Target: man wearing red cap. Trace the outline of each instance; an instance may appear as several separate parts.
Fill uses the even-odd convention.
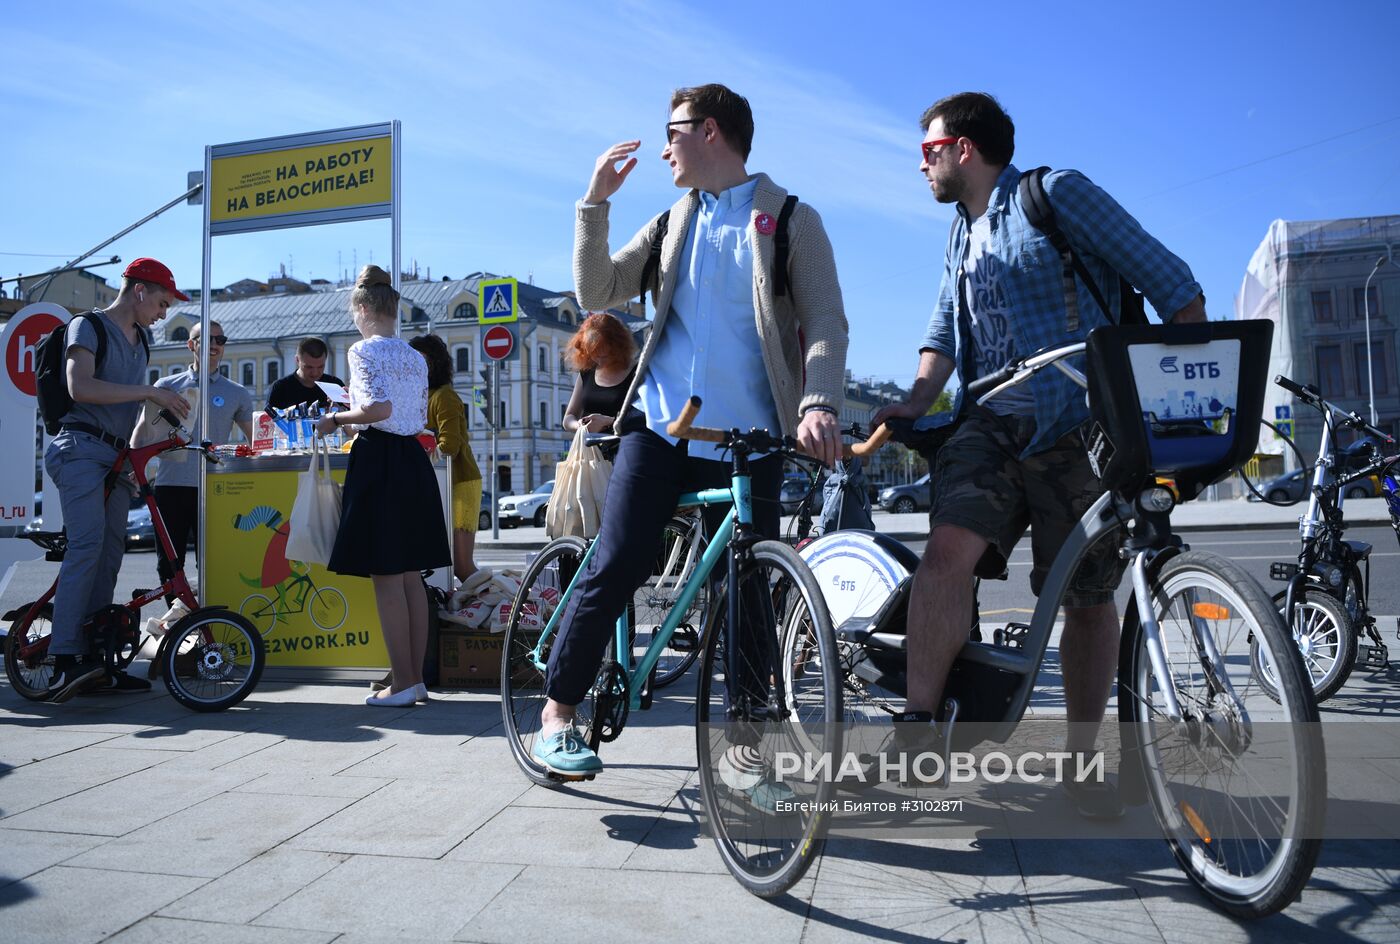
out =
[[[45,469],[58,487],[68,541],[55,596],[50,653],[55,656],[54,676],[49,688],[50,700],[62,702],[85,690],[148,691],[150,683],[121,673],[108,677],[102,660],[90,656],[82,624],[89,614],[111,603],[125,544],[125,524],[131,491],[119,486],[105,496],[105,478],[136,424],[143,400],[152,400],[183,419],[190,409],[178,392],[143,384],[148,362],[148,327],[163,318],[172,300],[189,300],[177,287],[169,269],[155,259],[138,258],[124,270],[119,296],[110,307],[72,318],[66,330],[66,378],[73,404],[45,455]]]

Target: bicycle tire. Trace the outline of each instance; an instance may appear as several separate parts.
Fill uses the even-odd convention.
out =
[[[243,600],[239,607],[239,615],[246,619],[265,637],[269,635],[275,630],[278,619],[278,609],[275,601],[263,594],[251,594]]]
[[[339,628],[348,619],[348,604],[342,592],[333,587],[322,587],[315,590],[308,601],[307,612],[313,624],[323,631],[331,632]],[[317,617],[317,606],[324,606],[331,612],[324,621]],[[338,598],[338,604],[323,602]]]
[[[1296,647],[1267,593],[1236,563],[1207,552],[1189,551],[1169,559],[1151,581],[1169,679],[1181,703],[1184,724],[1174,724],[1159,713],[1158,693],[1165,683],[1154,672],[1135,604],[1128,611],[1118,685],[1121,713],[1132,722],[1130,732],[1151,807],[1176,861],[1196,887],[1219,908],[1237,917],[1251,919],[1276,913],[1295,899],[1309,879],[1319,851],[1326,795],[1325,753],[1316,706]],[[1251,635],[1278,664],[1280,700],[1276,703],[1262,691],[1242,656]],[[1274,789],[1280,780],[1272,772],[1282,765],[1284,797],[1272,788],[1261,803],[1226,784],[1206,787],[1220,772],[1229,777],[1247,756],[1254,762],[1241,787],[1258,790],[1264,773]],[[1220,669],[1205,670],[1192,626],[1209,629],[1235,697],[1205,690],[1205,684],[1219,685]],[[1244,840],[1223,833],[1244,828],[1262,822],[1267,833]],[[1198,768],[1173,781],[1177,766]],[[1264,749],[1258,738],[1264,733],[1277,738]]]
[[[552,587],[562,594],[577,571],[588,545],[579,537],[566,536],[555,539],[545,546],[527,569],[512,605],[504,639],[500,675],[502,717],[512,756],[527,779],[542,786],[556,786],[561,781],[532,758],[531,751],[540,730],[540,715],[546,702],[544,673],[535,664],[531,655],[539,639],[541,626],[549,622],[542,607],[538,612],[538,623],[531,619],[524,605],[534,593],[538,600],[540,590]],[[579,729],[587,729],[589,722],[586,698],[575,721]],[[562,595],[558,605],[563,606]]]
[[[656,565],[646,583],[634,594],[633,619],[633,650],[636,658],[640,658],[652,641],[653,633],[643,631],[644,627],[656,628],[665,619],[679,594],[679,589],[685,586],[698,563],[705,546],[702,521],[695,524],[701,529],[700,543],[693,560],[686,549],[686,543],[691,539],[694,520],[678,516],[668,521],[664,529]],[[652,677],[651,686],[654,691],[672,684],[684,676],[695,663],[699,655],[698,641],[704,628],[705,610],[709,594],[708,587],[702,587],[676,631],[690,630],[697,642],[696,646],[688,651],[674,649],[669,645],[661,652]]]
[[[1294,629],[1297,642],[1315,699],[1320,703],[1332,697],[1346,682],[1354,669],[1358,647],[1358,634],[1355,624],[1339,601],[1326,592],[1309,589],[1295,605]],[[1263,690],[1277,702],[1279,698],[1272,664],[1266,660],[1257,644],[1252,644],[1250,650],[1251,666]],[[1273,601],[1282,616],[1285,593],[1274,595]]]
[[[811,628],[803,630],[815,641],[818,671],[803,675],[801,689],[786,689],[779,718],[745,762],[748,771],[736,769],[729,758],[744,745],[743,731],[724,724],[729,694],[724,661],[728,586],[713,593],[697,690],[696,728],[700,794],[712,837],[730,874],[749,892],[764,898],[778,896],[798,882],[823,849],[835,784],[828,778],[791,784],[796,811],[764,810],[757,805],[757,789],[772,784],[772,748],[788,744],[800,750],[814,743],[834,755],[840,752],[841,682],[834,635],[824,599],[810,571],[793,549],[780,541],[756,542],[739,578],[747,600],[758,599],[775,620],[810,620]],[[777,644],[785,628],[775,624],[774,631],[757,637],[768,659],[781,658]],[[756,679],[774,678],[772,666],[755,665],[748,660]],[[747,616],[761,607],[746,602],[743,611]],[[794,737],[793,726],[804,728],[802,737]],[[761,764],[764,773],[753,775]]]
[[[267,661],[262,634],[247,618],[221,607],[204,607],[182,618],[165,636],[158,654],[163,679],[172,697],[183,706],[198,712],[223,711],[243,701],[257,686]]]
[[[21,614],[13,620],[6,635],[4,647],[4,662],[6,674],[14,690],[29,701],[46,701],[49,696],[48,687],[53,677],[54,658],[46,649],[41,657],[22,660],[18,654],[21,646],[25,646],[51,635],[53,603],[46,603],[39,610],[32,621],[25,619],[34,603],[30,602],[16,609]]]

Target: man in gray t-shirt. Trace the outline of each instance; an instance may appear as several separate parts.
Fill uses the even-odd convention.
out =
[[[67,536],[67,552],[61,565],[53,607],[50,653],[54,658],[54,674],[48,690],[50,701],[63,702],[82,691],[104,685],[114,691],[148,691],[151,683],[120,673],[108,678],[102,660],[91,657],[81,624],[92,612],[111,604],[124,549],[129,490],[119,485],[107,494],[105,479],[133,431],[142,401],[150,399],[183,418],[190,409],[179,393],[142,384],[148,358],[144,333],[165,315],[172,300],[189,300],[178,291],[169,269],[154,259],[140,258],[125,269],[118,298],[109,308],[74,318],[67,330],[65,374],[73,405],[45,454],[45,469],[58,487]],[[98,330],[106,341],[99,346]]]
[[[162,454],[154,488],[155,498],[175,550],[175,562],[166,561],[161,553],[157,554],[158,571],[162,584],[184,566],[190,533],[198,528],[200,462],[204,461],[201,455],[187,451],[173,451]],[[211,322],[208,357],[210,374],[207,435],[201,428],[202,421],[196,420],[193,426],[193,442],[206,439],[215,444],[227,443],[235,424],[242,430],[245,441],[251,442],[252,395],[246,388],[224,376],[218,369],[227,339],[219,322]],[[194,357],[193,364],[184,371],[162,378],[156,382],[156,387],[182,393],[192,389],[196,398],[200,389],[201,326],[196,324],[191,327],[187,344]],[[174,595],[166,594],[167,603],[174,603]]]

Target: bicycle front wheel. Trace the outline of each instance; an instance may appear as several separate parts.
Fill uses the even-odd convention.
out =
[[[244,617],[222,608],[203,608],[184,617],[168,632],[159,652],[162,674],[170,694],[184,707],[201,712],[222,711],[243,701],[256,687],[265,666],[265,648],[262,634]]]
[[[33,603],[27,603],[17,609],[19,615],[10,625],[4,644],[4,661],[6,673],[14,690],[23,697],[32,701],[43,701],[49,697],[48,687],[52,680],[54,659],[48,652],[47,645],[27,657],[21,651],[46,640],[52,633],[52,603],[44,604],[30,621],[25,619]]]
[[[565,536],[548,543],[527,569],[512,605],[504,640],[500,677],[502,714],[508,743],[515,761],[527,778],[540,785],[556,785],[560,780],[533,758],[532,752],[541,730],[541,715],[546,703],[544,666],[548,663],[550,639],[536,656],[541,634],[556,606],[562,606],[561,596],[577,573],[586,549],[585,541]],[[576,726],[587,730],[591,721],[589,700],[585,699],[576,716]]]
[[[1303,660],[1316,701],[1320,703],[1331,697],[1343,686],[1353,670],[1357,654],[1358,636],[1355,625],[1340,602],[1329,594],[1319,591],[1309,591],[1295,604],[1293,623],[1295,641]],[[1276,669],[1256,641],[1250,648],[1251,663],[1256,677],[1266,693],[1277,701],[1279,697]],[[1273,597],[1282,617],[1285,595]]]
[[[821,771],[823,755],[835,770],[840,751],[841,681],[835,641],[825,601],[808,568],[794,550],[780,541],[762,541],[754,545],[749,559],[739,575],[740,610],[743,621],[736,634],[727,633],[729,586],[714,594],[707,622],[697,697],[697,747],[700,791],[710,830],[728,871],[749,891],[764,898],[779,895],[796,883],[822,850],[835,785],[827,775],[790,774],[790,760],[797,757],[805,770]],[[779,639],[794,634],[811,641],[810,656],[802,673],[784,670]],[[731,634],[738,639],[737,677],[731,679],[726,654]],[[731,705],[738,709],[737,719],[727,714]]]
[[[1118,698],[1123,699],[1154,814],[1180,867],[1215,905],[1238,917],[1256,918],[1277,912],[1295,899],[1307,882],[1319,852],[1326,791],[1325,757],[1317,711],[1298,650],[1270,598],[1238,564],[1212,554],[1192,550],[1168,560],[1153,583],[1153,605],[1161,634],[1163,678],[1155,668],[1135,607],[1127,616]],[[1250,668],[1251,644],[1275,667],[1278,701],[1273,700]],[[1174,691],[1183,718],[1174,722],[1164,712],[1167,689]]]

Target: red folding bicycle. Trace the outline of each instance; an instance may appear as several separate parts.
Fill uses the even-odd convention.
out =
[[[134,591],[130,602],[106,606],[85,618],[83,627],[94,655],[105,660],[109,674],[127,667],[147,641],[140,622],[141,608],[172,593],[191,611],[159,636],[159,644],[148,675],[162,678],[171,695],[185,707],[202,712],[219,711],[240,703],[257,685],[266,663],[263,637],[247,619],[221,605],[200,607],[182,568],[174,568],[172,576],[156,589]],[[48,700],[54,662],[49,650],[56,580],[40,598],[3,614],[3,620],[13,620],[4,641],[4,668],[13,687],[21,696],[34,701]],[[106,492],[109,496],[128,464],[141,498],[149,508],[156,535],[157,552],[172,562],[176,555],[145,471],[150,460],[159,454],[183,449],[197,452],[210,462],[218,462],[212,443],[191,444],[187,433],[168,410],[158,414],[171,428],[168,438],[140,447],[127,446],[120,451],[107,478]],[[36,531],[20,535],[45,549],[47,561],[62,562],[67,549],[66,531]]]

